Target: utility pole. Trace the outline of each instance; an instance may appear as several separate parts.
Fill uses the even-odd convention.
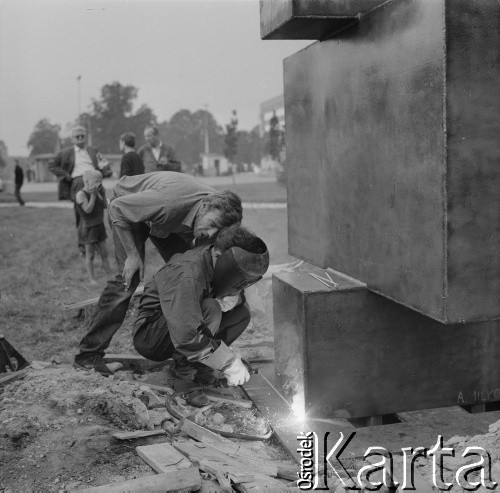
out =
[[[209,142],[208,123],[208,104],[205,104],[205,113],[204,117],[205,123],[205,143],[204,150],[208,160],[208,155],[210,151],[209,146]]]
[[[78,75],[76,81],[77,79],[77,95],[78,107],[77,120],[81,119],[80,118],[81,112],[81,75]]]

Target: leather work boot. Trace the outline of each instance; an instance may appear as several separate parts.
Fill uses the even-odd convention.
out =
[[[77,355],[72,366],[76,369],[82,369],[86,370],[93,369],[98,372],[102,375],[106,377],[110,376],[114,373],[107,366],[103,360],[103,356],[99,355],[83,356]]]
[[[173,376],[177,379],[182,380],[188,380],[193,381],[194,377],[196,373],[196,369],[194,363],[190,363],[182,354],[175,352],[172,354],[173,364],[171,368]]]

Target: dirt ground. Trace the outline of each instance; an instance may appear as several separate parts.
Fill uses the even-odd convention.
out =
[[[66,365],[50,365],[43,369],[41,363],[35,363],[36,369],[30,369],[25,378],[8,385],[0,396],[0,492],[62,492],[118,482],[154,474],[153,470],[137,455],[134,447],[179,439],[178,434],[166,435],[123,441],[113,438],[111,434],[119,431],[158,428],[161,410],[149,410],[137,396],[144,387],[143,381],[129,381],[132,372],[117,372],[112,378],[105,378],[94,372],[78,371]],[[260,455],[272,460],[287,460],[286,454],[276,446],[259,442],[253,445]]]
[[[144,429],[152,426],[148,419],[148,411],[137,396],[143,382],[140,375],[130,372],[118,371],[112,378],[105,378],[94,372],[76,371],[66,362],[61,363],[61,353],[42,362],[35,361],[25,378],[9,384],[0,393],[0,492],[66,491],[117,482],[153,474],[152,469],[139,458],[134,450],[136,446],[166,441],[167,436],[153,437],[121,442],[111,436],[115,431]],[[271,293],[271,281],[269,276],[258,285],[250,289],[249,298],[253,305],[253,318],[250,326],[235,346],[235,351],[248,359],[273,359],[273,344],[270,297]],[[114,339],[110,353],[134,353],[128,334],[136,309],[133,305],[122,328]],[[282,459],[288,458],[283,450],[270,444],[258,443],[259,453]],[[67,322],[79,326],[85,323],[85,311],[66,314]],[[65,351],[62,358],[67,359],[68,355]]]
[[[25,378],[0,389],[0,492],[61,491],[111,483],[153,474],[153,470],[136,455],[135,446],[162,441],[166,437],[154,437],[126,442],[120,442],[112,438],[111,433],[125,429],[140,429],[149,426],[139,419],[141,403],[132,393],[141,382],[130,385],[120,381],[120,371],[115,379],[106,379],[96,374],[76,371],[70,366],[84,332],[90,311],[64,312],[65,305],[98,296],[106,278],[97,261],[100,286],[94,287],[88,284],[82,259],[77,256],[72,210],[40,210],[23,208],[0,210],[2,240],[0,244],[0,327],[7,340],[28,360],[45,362],[49,366],[39,365],[29,371]],[[244,357],[251,359],[273,359],[270,277],[248,292],[253,315],[252,322],[235,346]],[[286,210],[251,210],[245,214],[245,224],[260,234],[269,246],[272,265],[296,260],[286,254]],[[115,336],[109,349],[109,353],[134,353],[130,336],[136,308],[132,305],[122,327]],[[163,263],[153,247],[147,246],[146,278]]]

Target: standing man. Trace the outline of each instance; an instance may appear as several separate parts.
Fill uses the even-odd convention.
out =
[[[158,128],[155,126],[147,126],[144,131],[144,136],[146,144],[139,149],[138,153],[143,162],[146,173],[157,171],[172,171],[181,172],[181,163],[176,158],[174,149],[172,147],[161,142]]]
[[[83,187],[83,175],[85,171],[94,169],[98,170],[102,173],[107,164],[100,153],[95,148],[86,145],[86,128],[80,125],[76,125],[72,130],[72,140],[73,146],[65,148],[59,152],[53,162],[49,164],[49,170],[59,178],[58,191],[58,196],[59,200],[71,200],[75,205],[75,217],[78,239],[78,246],[81,253],[85,254],[85,249],[81,237],[80,217],[76,205],[76,195]],[[106,172],[102,176],[110,176]]]
[[[80,342],[80,353],[75,356],[74,367],[79,368],[92,368],[106,375],[111,373],[101,359],[113,336],[123,322],[132,296],[143,276],[145,243],[149,237],[166,263],[173,254],[184,252],[194,245],[194,239],[201,242],[214,238],[220,229],[242,221],[241,199],[229,190],[217,191],[191,176],[174,172],[157,172],[121,178],[114,188],[109,208],[109,216],[115,250],[116,262],[118,270],[115,278],[109,280],[99,300],[87,333]]]
[[[24,181],[24,172],[17,159],[15,159],[15,196],[20,205],[24,207],[25,203],[21,196],[20,191]]]
[[[144,173],[144,165],[141,159],[135,151],[135,142],[136,144],[135,134],[131,132],[126,132],[119,137],[119,147],[123,154],[120,167],[120,178],[124,176],[133,176]]]

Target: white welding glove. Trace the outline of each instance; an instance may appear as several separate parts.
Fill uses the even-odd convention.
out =
[[[237,305],[240,300],[240,297],[239,292],[238,294],[231,296],[226,296],[222,298],[216,298],[216,299],[220,305],[223,312],[227,312],[231,310]]]
[[[249,380],[250,376],[248,371],[246,367],[240,358],[236,358],[223,372],[229,386],[236,386],[241,385]]]

